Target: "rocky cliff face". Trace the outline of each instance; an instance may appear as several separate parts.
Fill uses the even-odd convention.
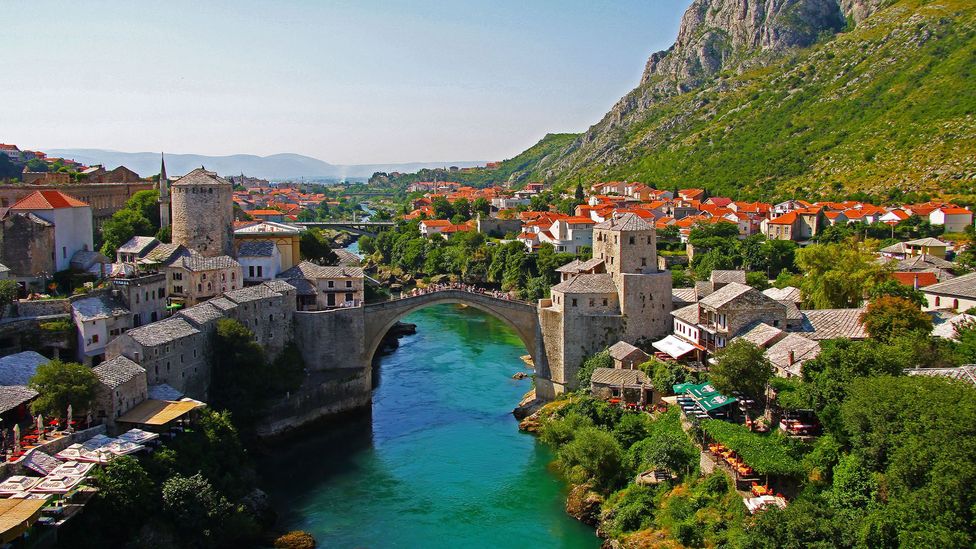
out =
[[[758,53],[767,52],[780,52],[789,48],[809,46],[823,32],[836,32],[844,26],[844,17],[836,0],[695,0],[684,14],[676,42],[669,50],[653,54],[648,61],[641,81],[642,85],[651,84],[660,91],[671,89],[680,93],[701,85],[707,79],[728,67],[739,64]],[[843,0],[854,4],[873,0]]]

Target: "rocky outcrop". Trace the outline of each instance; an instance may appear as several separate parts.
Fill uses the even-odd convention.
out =
[[[684,92],[699,86],[709,78],[730,66],[737,65],[757,53],[768,51],[781,52],[789,48],[804,47],[813,43],[822,32],[835,32],[843,27],[844,19],[836,0],[696,0],[684,14],[676,42],[669,50],[653,54],[648,61],[641,81],[642,85],[650,84],[661,91]],[[870,2],[879,0],[845,0],[849,2]]]
[[[891,3],[890,0],[840,0],[841,9],[846,17],[855,24],[858,24],[878,10],[886,5]]]
[[[600,518],[601,506],[604,500],[602,496],[593,490],[589,484],[582,484],[573,486],[567,498],[566,505],[566,510],[568,514],[583,523],[593,527],[598,525]]]

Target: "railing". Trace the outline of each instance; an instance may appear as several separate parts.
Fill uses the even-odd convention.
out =
[[[392,296],[388,302],[414,298],[442,292],[464,292],[495,300],[522,304],[532,306],[536,304],[521,300],[515,297],[509,292],[504,292],[482,288],[473,285],[455,284],[436,284],[423,288],[416,288],[408,292],[401,293],[399,296]]]

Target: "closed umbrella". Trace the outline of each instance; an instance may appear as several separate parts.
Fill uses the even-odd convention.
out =
[[[67,430],[69,433],[73,430],[71,424],[72,426],[73,410],[72,405],[69,404],[67,408]]]
[[[14,452],[17,453],[21,452],[20,435],[20,429],[19,425],[15,425],[13,429],[14,433]]]
[[[38,414],[37,419],[37,424],[38,440],[44,440],[45,428],[44,426],[42,414]]]

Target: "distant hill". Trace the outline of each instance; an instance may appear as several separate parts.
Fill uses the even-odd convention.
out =
[[[662,188],[703,187],[712,193],[745,198],[833,197],[864,193],[891,201],[911,191],[976,200],[976,4],[970,0],[695,0],[684,16],[676,42],[670,49],[651,55],[639,85],[613,106],[604,118],[579,136],[551,135],[494,171],[478,170],[470,176],[490,182],[546,180],[566,187],[578,181],[627,180],[646,182]]]
[[[190,154],[165,154],[168,175],[181,175],[201,166],[223,175],[234,175],[242,173],[248,176],[270,179],[305,178],[368,178],[375,172],[413,172],[426,168],[447,167],[451,166],[466,167],[485,165],[485,161],[423,162],[391,164],[342,165],[331,164],[315,158],[291,153],[284,153],[267,156],[245,155],[213,156]],[[158,174],[160,166],[160,152],[139,152],[135,153],[98,149],[41,149],[50,156],[72,159],[87,165],[100,164],[110,169],[123,165],[143,176]]]

